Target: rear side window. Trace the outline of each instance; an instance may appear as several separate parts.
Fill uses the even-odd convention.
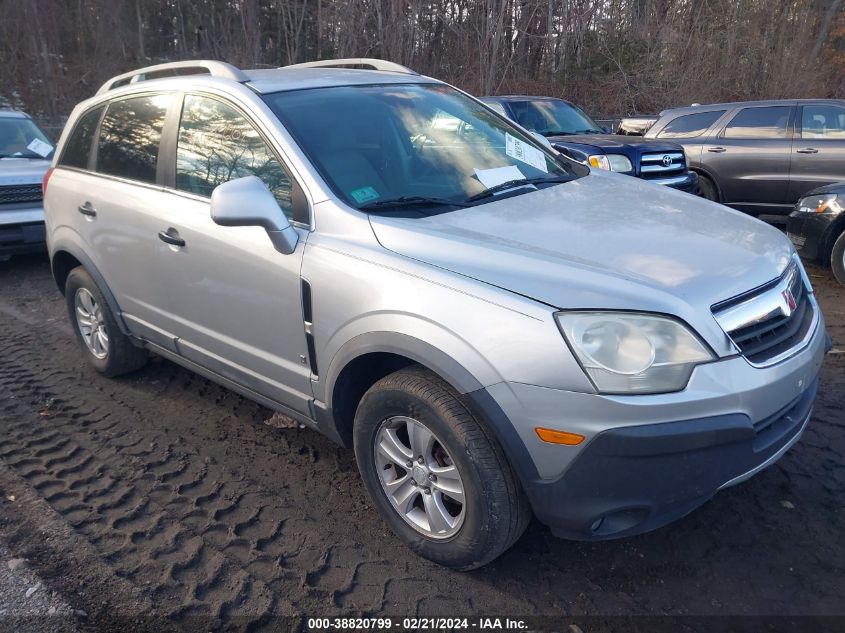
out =
[[[168,106],[171,100],[171,95],[158,95],[130,98],[112,102],[109,106],[101,125],[97,154],[97,172],[149,183],[155,183],[159,144]]]
[[[65,145],[58,165],[74,167],[82,169],[88,169],[91,150],[98,123],[105,106],[101,106],[86,113],[78,120]]]
[[[801,139],[845,139],[845,108],[833,105],[808,105],[802,108],[802,120]]]
[[[293,218],[292,180],[258,132],[244,116],[234,108],[218,100],[202,96],[186,95],[184,102],[179,132],[176,160],[176,189],[204,196],[210,196],[215,187],[230,180],[251,175],[259,177],[273,194],[282,210],[291,219],[307,223],[307,218]]]
[[[759,107],[745,108],[735,115],[725,128],[724,138],[761,139],[770,139],[783,138],[787,136],[789,120],[792,108],[788,106],[771,106],[767,107]]]
[[[716,110],[691,114],[680,116],[669,122],[657,135],[658,138],[692,138],[700,136],[716,122],[725,112],[725,110]]]

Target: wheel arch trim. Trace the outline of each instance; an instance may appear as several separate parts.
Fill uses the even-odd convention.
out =
[[[67,239],[51,240],[50,257],[52,275],[60,291],[64,294],[63,284],[58,279],[55,265],[56,257],[59,253],[64,252],[76,259],[94,279],[103,295],[122,333],[131,337],[131,333],[124,320],[118,303],[102,274],[92,260],[83,249]]]

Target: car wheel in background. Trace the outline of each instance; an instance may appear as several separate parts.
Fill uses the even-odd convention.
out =
[[[89,361],[99,372],[107,376],[116,376],[139,369],[147,362],[148,354],[146,350],[136,347],[127,336],[121,332],[114,316],[101,291],[91,276],[83,267],[79,266],[69,273],[65,286],[65,296],[70,321],[80,345]]]
[[[720,201],[717,187],[716,186],[712,179],[705,175],[699,174],[699,195],[704,198],[716,202]]]
[[[831,255],[831,266],[835,277],[841,284],[845,285],[845,231],[838,238],[834,244]]]
[[[524,531],[531,516],[526,497],[500,446],[469,412],[449,385],[425,368],[414,366],[397,371],[380,380],[364,396],[355,415],[354,439],[355,453],[363,481],[380,514],[393,530],[414,552],[439,564],[459,570],[470,570],[490,562],[510,547]]]

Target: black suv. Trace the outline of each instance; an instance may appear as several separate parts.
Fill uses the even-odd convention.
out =
[[[569,102],[558,98],[527,96],[497,96],[480,98],[490,108],[532,132],[545,136],[556,150],[573,159],[591,166],[630,175],[658,184],[662,184],[693,194],[698,193],[698,180],[696,174],[688,171],[683,149],[678,143],[610,134],[596,123],[580,108]]]
[[[817,187],[845,179],[845,100],[797,100],[793,99],[702,105],[666,110],[646,133],[645,137],[675,141],[683,145],[691,169],[699,172],[701,193],[706,197],[754,215],[763,213],[788,214],[802,195]]]

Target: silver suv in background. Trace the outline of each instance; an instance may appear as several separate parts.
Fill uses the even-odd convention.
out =
[[[800,438],[809,418],[828,337],[811,285],[788,239],[771,227],[711,202],[567,160],[460,90],[386,61],[354,59],[247,72],[219,62],[195,61],[142,69],[115,78],[73,110],[46,185],[47,234],[54,275],[82,350],[97,370],[111,377],[140,368],[153,351],[353,447],[364,486],[384,520],[413,551],[449,567],[469,570],[491,561],[519,538],[532,513],[560,536],[591,541],[636,534],[664,525],[774,462]]]
[[[0,261],[6,260],[14,254],[30,252],[45,252],[44,214],[42,204],[42,180],[49,167],[53,154],[53,144],[28,115],[18,111],[0,110]]]

